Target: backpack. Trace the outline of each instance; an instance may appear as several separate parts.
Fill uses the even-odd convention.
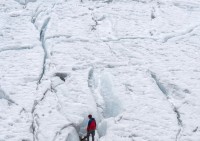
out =
[[[90,130],[95,130],[96,128],[96,123],[95,119],[92,119],[91,123],[90,124]]]

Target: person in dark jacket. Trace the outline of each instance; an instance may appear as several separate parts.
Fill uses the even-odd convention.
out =
[[[96,128],[96,122],[94,118],[93,118],[91,114],[89,116],[88,114],[89,122],[88,120],[87,133],[87,141],[89,141],[89,137],[91,133],[92,136],[92,141],[94,141],[95,132]]]

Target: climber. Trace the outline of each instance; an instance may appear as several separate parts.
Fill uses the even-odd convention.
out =
[[[95,132],[96,128],[96,122],[94,118],[93,118],[91,114],[89,116],[88,114],[89,122],[88,120],[87,133],[87,141],[89,141],[89,137],[91,133],[92,136],[92,141],[94,141]]]

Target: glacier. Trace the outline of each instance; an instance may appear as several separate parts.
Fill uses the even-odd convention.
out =
[[[98,122],[95,141],[200,141],[200,43],[200,0],[82,0],[0,0],[0,127],[0,141],[79,141],[79,136],[84,136],[88,120],[87,115],[92,114]]]

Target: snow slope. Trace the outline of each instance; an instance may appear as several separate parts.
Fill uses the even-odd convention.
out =
[[[78,141],[80,136],[84,135],[88,114],[93,114],[97,121],[98,127],[95,138],[99,141],[200,141],[200,62],[200,47],[199,43],[200,37],[200,0],[87,0],[0,0],[0,7],[0,122],[0,141]]]

